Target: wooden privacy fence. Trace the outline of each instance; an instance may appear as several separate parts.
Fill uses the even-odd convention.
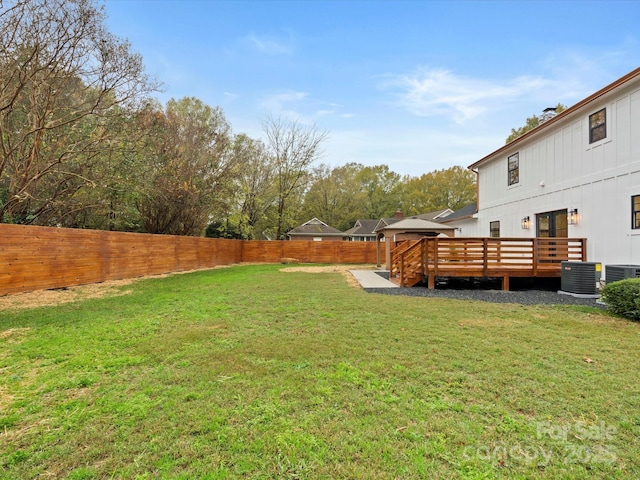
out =
[[[282,258],[295,258],[304,263],[376,263],[376,246],[373,242],[258,241],[251,241],[85,230],[0,224],[0,295],[44,289],[58,288],[121,279],[208,268],[245,262],[279,263]]]
[[[303,263],[328,263],[351,264],[374,264],[377,260],[375,242],[349,242],[327,241],[259,241],[255,240],[243,242],[242,262],[262,262],[271,263],[278,262],[283,258],[294,258]]]
[[[429,288],[434,288],[435,277],[498,277],[503,279],[503,289],[508,290],[510,277],[561,277],[561,261],[586,261],[586,239],[558,238],[454,238],[426,237],[418,240],[408,241],[400,245],[392,252],[390,276],[391,280],[403,286],[411,286],[421,281],[427,280]]]

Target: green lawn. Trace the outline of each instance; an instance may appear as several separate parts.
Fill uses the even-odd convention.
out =
[[[57,306],[0,311],[0,478],[281,479],[345,479],[640,478],[640,325],[589,308],[526,306],[367,294],[348,285],[340,273],[283,273],[278,265],[234,267],[141,281],[125,287],[133,293]]]

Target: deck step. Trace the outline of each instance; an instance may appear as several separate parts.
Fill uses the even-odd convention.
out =
[[[414,286],[424,280],[423,279],[422,276],[418,275],[419,276],[405,276],[404,279],[404,285],[401,284],[399,276],[390,277],[390,281],[395,284],[399,286],[411,287]]]

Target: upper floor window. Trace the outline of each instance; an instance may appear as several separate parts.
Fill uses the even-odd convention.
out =
[[[589,116],[589,142],[590,144],[606,138],[606,109],[604,108]]]
[[[508,185],[513,185],[519,183],[519,152],[517,152],[508,157]]]
[[[490,224],[490,237],[495,238],[501,237],[500,236],[500,221],[491,221]]]
[[[632,229],[640,229],[640,195],[632,196]]]

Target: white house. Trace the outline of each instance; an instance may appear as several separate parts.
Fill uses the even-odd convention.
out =
[[[544,237],[587,238],[587,260],[606,264],[640,264],[640,67],[471,165],[470,169],[476,172],[478,192],[476,212],[444,219],[443,223],[457,227],[457,236]]]

